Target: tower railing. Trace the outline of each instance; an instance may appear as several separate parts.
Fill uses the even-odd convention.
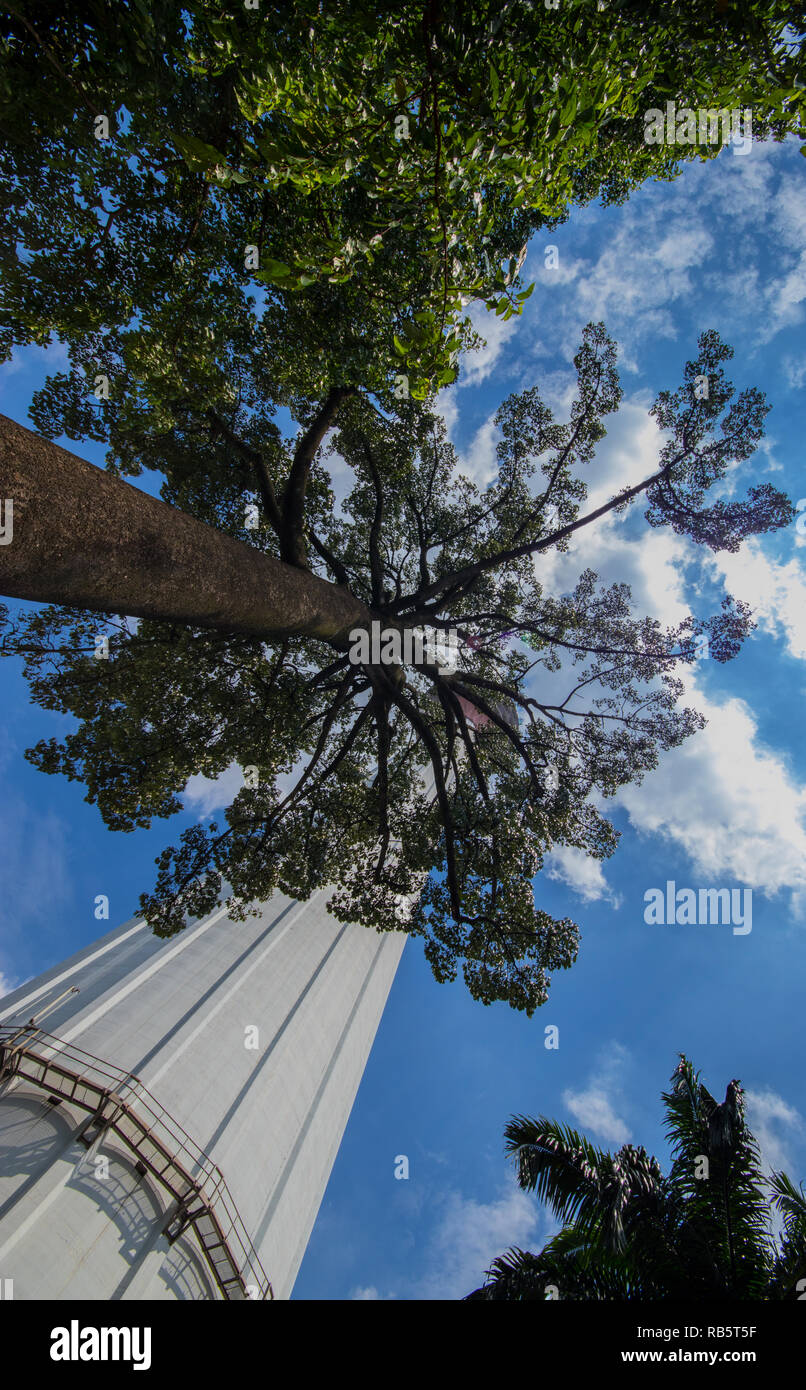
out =
[[[223,1299],[272,1299],[272,1288],[220,1169],[148,1090],[139,1078],[33,1025],[0,1025],[0,1084],[16,1077],[92,1115],[96,1129],[92,1146],[113,1131],[137,1158],[137,1163],[150,1172],[171,1195],[172,1201],[163,1230],[171,1243],[192,1226]]]

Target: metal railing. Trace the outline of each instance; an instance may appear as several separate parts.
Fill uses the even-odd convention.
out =
[[[0,1026],[0,1084],[15,1076],[93,1115],[97,1129],[93,1144],[112,1130],[155,1178],[168,1190],[174,1201],[163,1231],[171,1243],[191,1225],[224,1299],[273,1299],[272,1287],[248,1235],[220,1169],[136,1077],[30,1024],[23,1026]]]

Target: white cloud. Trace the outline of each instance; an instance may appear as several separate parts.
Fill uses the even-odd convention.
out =
[[[334,432],[330,431],[323,444],[322,460],[328,471],[330,478],[330,485],[334,495],[333,508],[334,515],[338,517],[346,517],[345,503],[355,485],[356,479],[354,470],[330,443]]]
[[[198,810],[200,820],[230,806],[236,796],[245,786],[243,768],[236,763],[231,763],[218,778],[212,779],[200,774],[194,774],[187,782],[184,792],[186,810]],[[289,771],[275,774],[274,783],[280,797],[285,796],[293,789],[309,759],[307,755],[302,755]]]
[[[783,369],[788,385],[794,390],[801,391],[806,381],[806,358],[800,359],[787,354],[782,360]]]
[[[542,1219],[534,1198],[520,1189],[513,1179],[487,1204],[451,1191],[443,1199],[442,1212],[429,1239],[425,1254],[425,1272],[417,1282],[413,1297],[430,1300],[448,1300],[461,1298],[482,1284],[487,1270],[495,1258],[514,1245],[524,1249],[539,1249],[547,1237],[538,1238]]]
[[[583,505],[585,511],[592,511],[626,488],[638,484],[658,469],[659,453],[666,438],[658,429],[653,417],[649,415],[650,397],[642,394],[623,399],[617,415],[606,419],[607,435],[598,447],[595,460],[584,467],[583,476],[588,488],[588,495]]]
[[[676,229],[664,237],[654,251],[654,258],[664,269],[676,272],[698,266],[712,247],[712,240],[702,227],[690,227],[684,230]]]
[[[601,862],[588,855],[583,851],[573,846],[558,846],[546,857],[545,870],[550,878],[564,882],[586,902],[607,899],[616,909],[621,903],[621,897],[614,894],[604,876]]]
[[[23,800],[8,795],[0,819],[0,881],[4,885],[0,908],[0,924],[10,939],[20,921],[31,927],[51,921],[54,915],[62,911],[70,895],[69,854],[69,833],[67,824],[52,811],[34,813]]]
[[[773,279],[767,288],[765,293],[768,309],[767,323],[760,322],[760,342],[767,342],[780,330],[802,321],[804,312],[801,306],[806,295],[806,252],[804,252],[786,273]]]
[[[39,373],[51,373],[67,370],[69,366],[68,348],[60,341],[54,341],[48,346],[28,345],[14,349],[10,359],[4,363],[0,383],[0,394],[5,394],[9,379],[21,371],[29,371]]]
[[[398,1291],[382,1292],[375,1284],[355,1286],[349,1297],[356,1301],[383,1301],[398,1298],[421,1301],[461,1299],[484,1283],[486,1272],[494,1260],[513,1246],[537,1252],[558,1229],[557,1223],[550,1219],[531,1195],[521,1189],[511,1174],[489,1202],[482,1202],[454,1190],[432,1192],[428,1199],[429,1234],[423,1248],[419,1275],[402,1278]]]
[[[686,851],[697,874],[710,884],[743,883],[770,896],[790,889],[796,913],[806,899],[806,793],[795,779],[784,757],[763,745],[752,709],[739,697],[706,696],[700,685],[701,671],[684,667],[685,703],[703,712],[709,725],[678,748],[661,755],[659,766],[640,784],[622,788],[616,799],[638,832],[666,837]],[[569,592],[584,565],[591,567],[605,584],[620,580],[630,585],[635,613],[646,613],[671,626],[690,613],[686,578],[718,574],[729,591],[750,601],[765,629],[785,637],[792,655],[806,656],[806,578],[796,559],[776,565],[753,539],[736,555],[712,555],[685,538],[649,528],[632,538],[623,519],[608,517],[593,525],[564,555],[553,553],[535,559],[536,574],[552,593]],[[588,471],[594,503],[653,470],[659,436],[646,429],[645,415],[637,402],[627,402],[626,415],[603,443],[600,459]],[[557,854],[548,871],[591,900],[606,893],[607,887],[599,861],[577,862],[574,856]],[[542,673],[534,678],[550,690],[558,689],[559,675],[548,681]]]
[[[759,466],[768,472],[783,472],[783,464],[776,458],[776,450],[777,440],[767,436],[758,443],[758,452],[764,456],[764,463]],[[737,474],[735,472],[725,480],[732,494],[736,489]]]
[[[798,1111],[775,1092],[768,1088],[760,1091],[750,1090],[745,1091],[746,1116],[749,1127],[759,1142],[764,1170],[785,1171],[795,1182],[797,1169],[794,1149],[802,1146],[806,1129],[803,1118]]]
[[[217,779],[211,779],[201,774],[195,774],[188,780],[184,792],[185,805],[188,810],[196,810],[199,814],[199,819],[203,819],[222,809],[229,807],[244,785],[243,770],[233,762]]]
[[[477,430],[469,447],[464,451],[458,451],[457,471],[467,476],[482,490],[498,475],[498,463],[496,455],[496,445],[499,437],[497,428],[494,423],[494,416],[490,416],[486,422]]]
[[[491,310],[487,310],[484,304],[475,303],[468,309],[468,315],[476,332],[487,341],[485,346],[463,355],[458,383],[460,387],[478,385],[491,375],[504,347],[515,331],[519,321],[517,315],[506,322],[502,316],[498,316]]]
[[[7,975],[0,971],[0,1000],[15,990],[20,982],[15,977]]]
[[[595,257],[577,253],[565,277],[550,271],[541,272],[532,302],[539,299],[537,317],[542,347],[547,323],[552,323],[557,349],[568,358],[573,356],[584,325],[589,320],[602,320],[622,339],[628,355],[633,353],[637,342],[648,337],[677,337],[671,305],[694,294],[696,273],[711,254],[713,240],[704,226],[691,216],[681,217],[681,226],[671,225],[667,209],[640,201],[628,206]],[[561,264],[573,254],[562,249],[560,254]]]
[[[668,307],[677,300],[688,297],[694,289],[694,277],[688,273],[698,268],[711,250],[713,240],[703,226],[689,223],[684,227],[671,227],[663,234],[668,222],[660,213],[645,206],[623,220],[597,260],[586,266],[578,281],[577,296],[579,309],[586,318],[638,323],[643,337],[650,330],[668,337],[677,336]]]
[[[453,432],[459,418],[459,406],[457,396],[457,387],[453,386],[439,393],[434,405],[435,413],[441,415],[445,425],[446,433],[449,439],[453,439]]]
[[[688,692],[697,696],[695,704],[709,719],[708,727],[662,757],[659,767],[641,785],[622,788],[616,801],[626,809],[636,830],[665,836],[686,851],[697,874],[708,884],[743,883],[769,896],[788,888],[793,894],[793,909],[799,912],[806,892],[806,791],[795,784],[782,758],[761,746],[753,713],[738,697],[722,701],[705,697],[689,678]]]
[[[563,1092],[563,1102],[574,1117],[581,1129],[588,1137],[592,1136],[606,1144],[622,1145],[630,1140],[630,1131],[626,1123],[616,1112],[616,1106],[621,1100],[621,1077],[629,1055],[626,1048],[614,1041],[609,1046],[607,1054],[593,1072],[585,1088],[579,1091],[568,1089]]]
[[[773,203],[767,211],[772,213],[776,230],[781,240],[795,251],[800,251],[806,240],[806,189],[790,181],[781,183]]]
[[[728,591],[750,603],[759,626],[772,635],[785,638],[789,652],[795,658],[806,659],[806,572],[795,558],[779,564],[766,556],[759,541],[751,537],[738,553],[725,552],[712,556],[711,563],[722,578]]]
[[[622,367],[636,371],[644,343],[677,338],[682,310],[699,321],[703,303],[717,304],[720,330],[728,336],[747,330],[755,350],[786,326],[801,320],[806,289],[806,253],[802,252],[806,219],[806,196],[790,175],[792,141],[784,147],[766,142],[738,159],[730,150],[707,162],[691,161],[674,181],[638,190],[616,217],[606,209],[596,218],[584,217],[575,211],[570,229],[557,232],[561,260],[557,270],[535,270],[536,290],[526,307],[524,322],[534,326],[533,358],[549,354],[571,359],[586,320],[603,319],[620,344]],[[765,254],[771,234],[776,239],[775,263]],[[521,337],[515,342],[519,355],[505,354],[517,366],[523,354]],[[542,253],[543,236],[532,242],[538,254]]]

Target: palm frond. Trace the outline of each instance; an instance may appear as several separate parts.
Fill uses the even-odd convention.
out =
[[[773,1171],[767,1180],[768,1186],[772,1189],[773,1195],[772,1199],[774,1207],[782,1213],[787,1228],[793,1223],[803,1223],[806,1228],[806,1194],[802,1185],[797,1189],[789,1177],[782,1171]]]
[[[615,1154],[600,1149],[575,1130],[543,1116],[512,1115],[505,1129],[505,1151],[515,1162],[520,1186],[535,1193],[565,1225],[537,1256],[514,1247],[490,1266],[485,1284],[468,1298],[544,1300],[553,1295],[568,1299],[694,1298],[701,1300],[794,1298],[806,1287],[806,1193],[781,1172],[764,1177],[758,1143],[746,1123],[741,1083],[731,1080],[721,1103],[707,1090],[690,1060],[682,1053],[663,1101],[672,1161],[668,1175],[645,1149],[625,1143]],[[770,1200],[784,1218],[783,1240],[777,1247],[770,1233]]]
[[[526,1190],[534,1191],[539,1200],[547,1204],[557,1219],[587,1226],[595,1225],[601,1202],[603,1176],[611,1157],[597,1148],[575,1130],[544,1117],[512,1116],[505,1129],[505,1151],[515,1160],[519,1184]]]

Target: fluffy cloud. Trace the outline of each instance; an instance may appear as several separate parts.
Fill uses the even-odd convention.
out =
[[[797,1165],[794,1151],[802,1149],[806,1128],[803,1118],[798,1111],[771,1089],[759,1090],[746,1090],[745,1097],[747,1105],[746,1116],[750,1128],[758,1139],[765,1169],[786,1172],[795,1180]]]
[[[349,1297],[356,1301],[384,1301],[397,1298],[421,1301],[460,1300],[484,1282],[485,1274],[495,1258],[503,1254],[512,1246],[538,1251],[557,1229],[556,1224],[548,1221],[533,1197],[520,1189],[511,1176],[488,1203],[467,1197],[455,1190],[431,1192],[427,1200],[429,1235],[422,1252],[419,1275],[403,1278],[397,1290],[381,1291],[377,1285],[355,1286]]]
[[[794,780],[784,758],[762,744],[752,709],[738,697],[707,696],[698,686],[698,671],[689,669],[684,679],[685,700],[708,718],[708,726],[681,747],[662,755],[658,768],[641,784],[623,788],[616,799],[639,832],[665,835],[685,850],[700,874],[713,878],[731,878],[773,895],[786,886],[794,889],[797,902],[806,885],[806,793]],[[618,544],[618,525],[603,530],[587,559],[606,579],[618,573],[631,584],[636,610],[649,612],[667,622],[676,622],[686,613],[683,579],[691,548],[678,538],[657,533],[640,541]],[[732,557],[720,557],[729,590],[754,601],[768,627],[779,625],[786,631],[792,652],[806,655],[806,626],[797,601],[804,582],[795,564],[777,567],[760,555],[751,555],[745,583],[733,583],[737,576]]]
[[[665,220],[660,213],[643,206],[634,216],[626,218],[595,261],[586,261],[581,265],[576,287],[576,309],[583,321],[603,319],[618,326],[619,332],[633,338],[651,333],[671,338],[677,336],[671,307],[677,300],[688,298],[694,291],[696,273],[712,249],[712,238],[701,224],[663,231]]]
[[[595,460],[585,467],[583,475],[588,491],[584,506],[585,511],[594,510],[623,490],[639,483],[658,469],[660,451],[665,441],[665,435],[661,433],[649,411],[652,402],[648,393],[639,393],[624,398],[617,415],[607,421],[608,433],[597,449]],[[617,518],[614,522],[606,521],[605,526],[619,524]]]
[[[229,807],[244,785],[243,770],[234,762],[217,779],[211,779],[201,774],[194,774],[187,783],[184,792],[184,800],[187,810],[198,811],[199,819],[203,819],[222,809]]]
[[[630,1131],[626,1123],[616,1112],[616,1105],[621,1102],[621,1080],[625,1065],[629,1057],[628,1050],[614,1041],[583,1089],[579,1091],[568,1089],[563,1092],[563,1102],[586,1135],[592,1136],[606,1144],[621,1146],[630,1140]]]
[[[788,354],[783,357],[782,364],[788,385],[794,390],[800,391],[806,381],[806,359],[800,359]]]
[[[479,427],[467,449],[458,452],[458,471],[466,475],[480,488],[485,488],[496,477],[498,468],[496,453],[496,446],[499,436],[498,430],[494,423],[493,415]]]
[[[699,274],[713,251],[712,235],[689,207],[679,209],[679,221],[670,215],[668,190],[657,190],[652,203],[638,194],[624,210],[607,239],[600,238],[600,227],[592,227],[591,251],[585,254],[589,238],[582,228],[560,248],[560,264],[555,270],[541,268],[537,273],[530,320],[539,323],[539,335],[532,351],[540,357],[549,351],[571,361],[586,321],[603,319],[622,346],[622,365],[636,371],[639,344],[649,338],[676,338],[675,306],[694,297]]]
[[[229,807],[244,785],[243,767],[233,762],[217,779],[211,779],[201,774],[194,774],[187,782],[184,792],[186,809],[198,811],[200,820]],[[286,795],[292,790],[308,761],[304,754],[295,764],[289,772],[277,774],[274,781],[280,796]]]
[[[490,1203],[483,1203],[450,1191],[443,1200],[441,1212],[427,1246],[425,1260],[426,1271],[418,1282],[413,1298],[440,1300],[461,1298],[483,1283],[485,1272],[496,1257],[515,1244],[523,1249],[538,1248],[545,1238],[539,1240],[540,1212],[534,1198],[521,1190],[512,1179]]]
[[[685,851],[703,881],[744,883],[770,896],[791,889],[793,910],[800,912],[806,892],[806,791],[795,784],[783,759],[760,744],[756,722],[748,705],[737,697],[721,701],[698,694],[694,703],[710,720],[706,729],[663,757],[657,770],[640,786],[624,787],[617,798],[637,830],[666,836]],[[689,681],[689,693],[697,693],[693,681]]]
[[[21,373],[35,373],[39,371],[49,373],[66,370],[69,366],[69,356],[66,344],[56,341],[45,347],[30,345],[16,348],[8,362],[3,364],[3,370],[0,376],[0,397],[12,391],[16,399],[19,393],[17,381],[12,384],[12,379]],[[30,425],[25,416],[24,411],[19,411],[25,424]]]
[[[604,875],[601,862],[572,846],[558,846],[547,858],[545,867],[549,877],[564,882],[579,896],[587,902],[605,899],[609,901],[617,908],[622,900],[620,896],[613,893]]]
[[[0,879],[3,889],[0,905],[0,937],[3,947],[0,957],[0,998],[17,988],[28,976],[19,974],[17,951],[23,947],[23,931],[34,932],[38,928],[46,928],[63,917],[71,902],[72,884],[69,868],[70,858],[69,830],[65,821],[52,811],[37,812],[8,788],[0,817]]]
[[[677,338],[686,314],[697,320],[703,303],[718,304],[721,330],[730,335],[746,329],[756,350],[783,329],[801,320],[806,286],[806,254],[802,251],[806,218],[806,196],[790,175],[793,141],[786,146],[757,145],[742,158],[727,150],[711,161],[688,163],[675,181],[638,190],[616,218],[609,209],[575,211],[568,227],[558,230],[559,266],[551,271],[542,265],[543,238],[533,240],[535,289],[524,320],[538,325],[531,356],[572,358],[583,326],[589,319],[603,319],[622,347],[622,365],[636,371],[644,345]],[[517,368],[523,357],[522,335],[518,335],[518,363],[497,344],[491,358],[494,368]],[[769,238],[775,238],[774,267],[766,250]]]
[[[806,573],[796,558],[776,563],[765,554],[759,541],[750,538],[738,553],[720,553],[712,557],[711,565],[721,578],[729,592],[750,603],[761,628],[774,636],[784,638],[791,656],[800,659],[806,658]]]
[[[684,673],[685,701],[705,714],[709,726],[679,748],[662,755],[658,768],[640,785],[626,786],[616,798],[638,832],[664,836],[686,851],[699,875],[708,881],[740,882],[771,895],[790,888],[796,912],[806,899],[806,792],[796,783],[784,757],[763,745],[752,709],[738,696],[705,695],[699,670],[689,666]],[[661,530],[634,530],[627,519],[610,518],[598,523],[563,556],[555,553],[536,558],[536,573],[552,592],[570,591],[583,566],[591,566],[606,584],[619,580],[629,583],[636,613],[647,613],[671,625],[688,616],[688,581],[700,582],[705,576],[721,578],[727,590],[751,602],[764,629],[785,638],[792,656],[806,657],[806,578],[796,558],[777,563],[766,555],[759,542],[751,540],[735,555],[704,552],[686,539]],[[638,401],[629,401],[590,473],[593,506],[654,469],[659,436],[646,428],[645,412]],[[587,870],[571,856],[555,854],[548,871],[591,900],[608,892],[600,863],[590,860]]]
[[[454,386],[441,392],[437,398],[434,405],[435,413],[441,415],[444,422],[447,435],[449,439],[453,439],[454,431],[459,419],[459,404],[457,396],[458,387]]]
[[[766,324],[760,327],[760,342],[766,342],[782,329],[801,322],[804,312],[802,306],[806,293],[806,252],[804,252],[783,275],[774,278],[767,288],[765,294],[769,315]]]
[[[685,678],[685,701],[707,717],[708,726],[681,746],[662,755],[657,769],[640,784],[623,787],[616,799],[638,832],[664,836],[686,851],[699,875],[708,880],[742,882],[771,895],[788,888],[794,892],[793,905],[797,911],[806,891],[806,793],[794,779],[785,758],[762,744],[753,710],[740,697],[707,696],[697,683],[698,672],[689,670]],[[603,529],[585,558],[606,581],[619,576],[631,584],[636,611],[650,613],[666,622],[677,622],[689,610],[683,598],[687,543],[659,533],[639,541],[618,543],[618,524]],[[803,581],[794,562],[778,569],[763,557],[751,563],[757,571],[756,583],[736,584],[731,565],[726,566],[727,588],[754,601],[764,624],[785,630],[793,654],[806,654],[806,624],[797,600]],[[557,851],[549,862],[549,873],[566,881],[588,901],[609,893],[600,862]],[[786,602],[774,600],[782,592]]]
[[[67,824],[53,812],[35,813],[21,798],[8,795],[0,819],[0,879],[3,889],[0,923],[8,937],[17,930],[16,922],[24,922],[28,928],[50,922],[54,915],[62,912],[70,894],[71,884],[69,872],[69,834]]]
[[[487,310],[483,304],[474,303],[467,312],[474,328],[485,341],[485,346],[465,355],[462,360],[462,366],[458,386],[477,386],[491,375],[500,357],[504,347],[516,330],[518,323],[517,316],[507,321]]]

